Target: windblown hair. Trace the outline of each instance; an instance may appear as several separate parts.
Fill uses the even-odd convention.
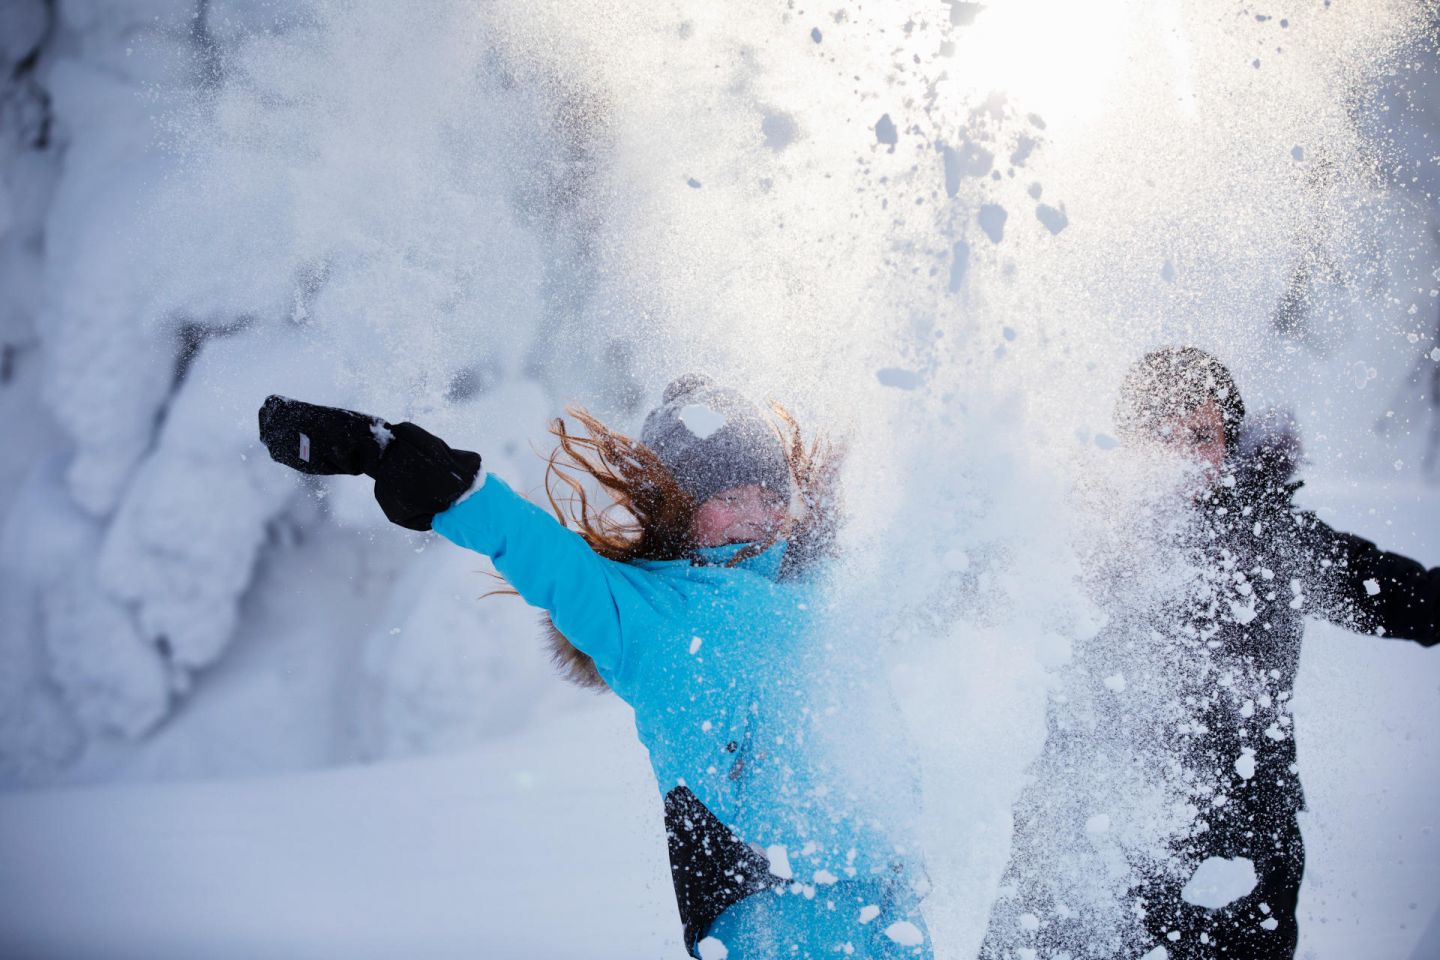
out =
[[[1122,383],[1115,410],[1115,421],[1120,431],[1129,437],[1151,435],[1167,419],[1188,414],[1214,399],[1219,407],[1225,428],[1227,445],[1233,449],[1238,440],[1245,417],[1245,407],[1229,370],[1214,356],[1194,346],[1161,348],[1146,354],[1130,367]]]
[[[575,530],[597,554],[615,561],[674,560],[692,556],[696,548],[690,538],[691,525],[699,504],[682,489],[654,452],[638,440],[612,429],[580,407],[571,407],[566,410],[584,429],[584,434],[571,433],[562,417],[554,420],[550,430],[559,442],[548,458],[545,483],[547,499],[559,522]],[[832,553],[839,520],[837,480],[843,452],[823,435],[807,443],[796,420],[782,406],[772,404],[799,506],[772,540],[749,545],[728,563],[732,566],[769,548],[779,538],[788,542],[780,578],[793,578]],[[568,641],[546,617],[546,627],[552,658],[565,678],[579,685],[600,689],[606,688],[591,658]],[[611,502],[596,510],[593,505],[585,480],[599,487]]]

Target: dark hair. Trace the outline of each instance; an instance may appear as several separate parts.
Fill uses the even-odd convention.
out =
[[[1163,421],[1190,413],[1212,400],[1216,402],[1222,415],[1228,449],[1235,449],[1245,417],[1244,403],[1228,369],[1212,355],[1195,346],[1161,348],[1146,354],[1130,367],[1122,382],[1115,410],[1115,422],[1121,434],[1131,439],[1152,435]]]

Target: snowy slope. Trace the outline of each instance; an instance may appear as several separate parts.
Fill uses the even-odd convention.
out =
[[[0,955],[49,958],[571,957],[680,957],[657,792],[624,706],[609,696],[463,754],[267,778],[12,795],[0,798]],[[1302,940],[1298,956],[1310,960],[1427,960],[1440,954],[1434,918],[1440,908],[1434,865],[1440,857],[1440,653],[1311,624],[1297,687],[1296,721],[1310,809],[1303,822],[1310,858],[1301,902]],[[1440,555],[1440,525],[1404,519],[1440,517],[1440,494],[1424,489],[1395,491],[1321,484],[1307,491],[1307,502],[1329,521],[1434,562]],[[1004,837],[990,837],[990,847],[932,859],[981,875],[938,879],[938,888],[974,889],[1004,852]],[[990,815],[1004,818],[1019,779],[995,785],[996,769],[976,767]],[[983,930],[974,921],[937,944],[943,957],[968,957]],[[983,924],[984,904],[930,903],[931,914],[963,910]]]
[[[890,650],[946,647],[933,664],[887,663],[930,683],[918,706],[933,817],[934,928],[945,956],[971,956],[1008,851],[1009,808],[1043,732],[1045,664],[1085,624],[1073,586],[1063,491],[1088,456],[1114,448],[1107,415],[1121,368],[1149,345],[1182,340],[1213,347],[1233,364],[1248,402],[1294,407],[1314,460],[1334,474],[1304,494],[1329,520],[1435,564],[1440,558],[1438,452],[1434,183],[1434,56],[1391,62],[1421,4],[1389,0],[1217,18],[1211,0],[1008,3],[923,3],[825,11],[763,2],[577,5],[230,0],[0,0],[0,671],[0,789],[47,788],[0,798],[0,957],[674,956],[675,927],[654,788],[622,707],[561,686],[535,644],[535,614],[514,600],[484,600],[486,563],[384,525],[361,482],[301,483],[256,455],[253,408],[272,389],[418,420],[534,493],[548,418],[574,399],[631,428],[670,375],[703,367],[851,438],[849,555],[868,597],[856,622],[908,616]],[[1310,803],[1301,957],[1440,957],[1435,798],[1440,779],[1440,653],[1311,627],[1297,695],[1298,736]],[[974,592],[955,621],[926,607],[957,579]],[[1304,265],[1305,307],[1280,325],[1275,311]],[[1370,148],[1388,138],[1407,154],[1376,177]]]
[[[479,751],[453,756],[262,779],[10,796],[0,802],[0,957],[177,960],[188,958],[593,957],[678,957],[678,920],[670,891],[658,794],[630,725],[628,710],[611,700]]]

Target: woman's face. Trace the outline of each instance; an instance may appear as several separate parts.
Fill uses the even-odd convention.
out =
[[[694,516],[690,532],[692,542],[698,547],[711,547],[734,543],[768,539],[778,531],[786,513],[786,503],[778,493],[758,485],[747,485],[722,491],[701,505]]]

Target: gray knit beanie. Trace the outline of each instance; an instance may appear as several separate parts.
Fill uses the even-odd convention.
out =
[[[683,490],[690,494],[698,506],[726,489],[757,484],[778,492],[787,502],[791,494],[791,474],[780,437],[758,407],[735,390],[717,385],[707,375],[690,373],[677,378],[665,388],[661,405],[648,414],[641,433],[641,441],[655,452]]]

